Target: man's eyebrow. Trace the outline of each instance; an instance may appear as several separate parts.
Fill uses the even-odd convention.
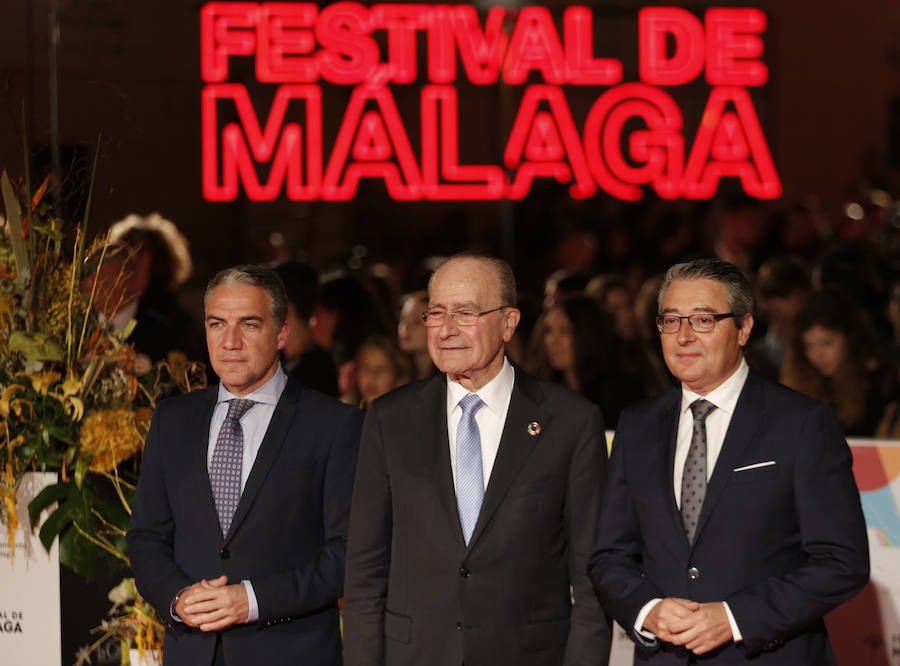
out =
[[[479,309],[479,305],[472,301],[462,302],[454,303],[449,306],[440,303],[428,304],[428,310],[437,309],[456,311],[462,309],[470,309],[477,310]]]
[[[691,313],[715,313],[718,311],[716,309],[709,306],[698,306],[693,309]],[[679,313],[678,309],[669,307],[671,308],[664,308],[661,310],[661,314]]]

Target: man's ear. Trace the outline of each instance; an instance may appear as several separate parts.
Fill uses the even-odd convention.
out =
[[[509,342],[512,338],[515,332],[515,330],[521,318],[521,313],[519,309],[515,308],[507,308],[503,314],[503,338],[504,342]]]
[[[754,322],[752,314],[747,313],[741,322],[741,326],[738,333],[738,341],[740,346],[743,347],[748,343]]]
[[[289,325],[286,320],[282,325],[277,335],[277,349],[281,351],[284,347],[287,341],[290,329],[289,330]]]

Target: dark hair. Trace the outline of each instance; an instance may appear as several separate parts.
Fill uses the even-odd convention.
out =
[[[440,263],[430,277],[428,287],[430,292],[435,278],[443,267],[452,262],[458,260],[471,259],[487,263],[494,271],[497,277],[500,291],[499,296],[504,306],[517,307],[517,293],[515,277],[511,266],[502,259],[479,253],[467,251],[455,254]]]
[[[736,327],[740,328],[745,316],[753,313],[753,303],[752,288],[748,280],[734,264],[715,258],[702,258],[674,265],[667,271],[659,291],[657,304],[660,311],[666,293],[673,281],[682,280],[710,279],[721,283],[725,286],[729,308],[735,315],[733,320]]]
[[[254,286],[264,289],[268,295],[271,313],[278,329],[285,323],[287,316],[287,299],[283,282],[277,273],[272,269],[258,265],[239,265],[221,271],[212,278],[208,284],[204,296],[204,305],[207,303],[213,291],[220,286],[236,284]]]
[[[783,383],[819,400],[833,405],[843,427],[852,434],[873,435],[866,428],[859,430],[866,418],[865,410],[874,371],[887,368],[888,363],[880,352],[872,326],[867,314],[860,305],[843,290],[831,288],[811,292],[797,314],[790,346],[787,350],[781,376]],[[807,358],[802,335],[815,326],[842,334],[845,339],[846,356],[831,379],[823,377]]]
[[[561,308],[571,325],[574,356],[574,372],[582,387],[617,365],[620,360],[615,352],[621,347],[615,332],[615,323],[613,317],[591,298],[584,296],[570,296],[561,300],[552,307]]]
[[[174,224],[157,213],[146,216],[132,214],[110,226],[108,237],[110,245],[125,245],[135,251],[142,250],[151,254],[151,280],[170,292],[188,280],[192,272],[192,263],[186,239]]]
[[[306,262],[294,259],[289,259],[273,266],[273,270],[279,275],[284,285],[288,302],[296,308],[298,316],[304,321],[309,319],[319,299],[319,276],[317,271]]]
[[[764,299],[785,298],[796,292],[807,292],[811,287],[811,269],[807,262],[797,255],[784,255],[770,258],[761,265],[757,273],[757,286],[759,293]]]

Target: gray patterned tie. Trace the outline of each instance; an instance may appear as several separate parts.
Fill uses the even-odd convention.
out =
[[[227,533],[239,501],[243,454],[243,432],[240,422],[242,416],[257,403],[246,399],[231,399],[229,403],[228,412],[219,432],[209,467],[209,477],[223,535]]]
[[[690,405],[693,415],[693,432],[689,450],[685,461],[681,486],[681,518],[689,543],[693,543],[706,491],[707,481],[707,439],[705,421],[711,411],[715,409],[715,405],[703,399],[698,399]]]
[[[456,435],[456,494],[460,520],[466,545],[469,544],[480,510],[484,494],[484,487],[480,433],[475,417],[476,413],[484,404],[476,394],[468,394],[460,400],[459,404],[462,410],[462,415],[459,422]]]

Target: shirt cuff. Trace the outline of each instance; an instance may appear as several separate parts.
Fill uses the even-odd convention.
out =
[[[655,640],[656,636],[650,632],[643,629],[643,625],[647,617],[653,608],[662,601],[662,598],[655,598],[645,604],[641,609],[638,614],[633,627],[635,633],[649,640]]]
[[[258,604],[252,585],[249,580],[242,580],[242,584],[243,584],[247,594],[249,607],[248,615],[245,622],[250,623],[257,622],[259,619],[259,613]]]
[[[177,614],[175,608],[178,602],[181,595],[192,586],[187,586],[178,591],[170,604],[170,615],[173,620],[180,623],[183,623],[183,621]]]
[[[731,629],[733,636],[733,641],[737,643],[742,641],[742,635],[730,608],[727,602],[723,601],[723,603]]]

